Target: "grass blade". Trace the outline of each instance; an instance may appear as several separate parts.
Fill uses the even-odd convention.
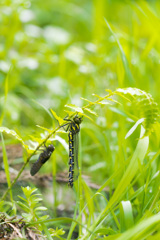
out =
[[[124,51],[121,44],[120,43],[120,42],[116,35],[112,29],[108,21],[105,19],[105,21],[109,29],[115,40],[116,41],[120,51],[121,55],[121,57],[125,71],[130,84],[131,85],[132,85],[136,82],[135,81],[130,70],[128,61],[127,59]]]
[[[1,134],[2,144],[3,158],[4,167],[7,181],[8,187],[12,186],[11,185],[10,175],[9,168],[8,160],[6,150],[4,141],[2,133]],[[10,189],[10,197],[12,204],[13,202],[13,200],[12,189]]]
[[[123,232],[127,230],[133,226],[134,226],[134,221],[133,217],[132,206],[130,201],[122,201],[120,204],[120,216],[121,228],[121,232]]]

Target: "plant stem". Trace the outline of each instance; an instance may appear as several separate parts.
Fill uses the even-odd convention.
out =
[[[1,201],[5,199],[8,193],[17,181],[22,173],[26,166],[29,162],[31,158],[42,145],[56,132],[61,126],[59,126],[47,136],[37,147],[33,152],[33,153],[29,155],[26,161],[23,165],[18,174],[14,180],[3,195],[1,199]]]

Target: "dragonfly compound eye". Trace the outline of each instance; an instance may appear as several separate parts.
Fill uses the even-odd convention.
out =
[[[73,119],[74,123],[79,124],[81,124],[82,120],[82,118],[77,116],[76,115]]]
[[[48,151],[49,151],[53,152],[55,149],[55,148],[52,144],[47,147]]]

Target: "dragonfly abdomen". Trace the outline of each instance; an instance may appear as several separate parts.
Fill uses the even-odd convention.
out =
[[[73,187],[74,177],[75,173],[74,168],[75,170],[75,162],[76,160],[76,165],[78,169],[78,139],[77,139],[79,131],[80,131],[80,126],[79,126],[82,120],[81,118],[76,116],[70,123],[69,128],[69,135],[68,133],[69,141],[69,177],[68,186]],[[78,172],[77,174],[77,179],[78,177]],[[74,147],[77,146],[77,148]]]
[[[73,187],[73,183],[74,167],[74,149],[73,142],[74,144],[73,135],[72,131],[69,131],[68,138],[69,136],[69,177],[68,175],[69,179],[68,184],[70,187]]]

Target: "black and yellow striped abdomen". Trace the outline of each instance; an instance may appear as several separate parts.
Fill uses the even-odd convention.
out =
[[[80,126],[79,126],[82,120],[81,118],[76,116],[76,117],[73,118],[73,121],[70,122],[69,128],[69,132],[68,136],[69,140],[69,178],[68,185],[71,187],[73,187],[74,177],[75,171],[75,165],[76,165],[78,169],[78,165],[78,134],[80,130]],[[76,176],[77,178],[79,177],[77,176]],[[78,176],[78,173],[77,174]]]
[[[68,185],[71,187],[73,187],[73,183],[74,167],[74,147],[73,142],[74,144],[73,140],[73,136],[71,130],[68,135],[69,139],[69,177],[68,175],[69,179]]]

